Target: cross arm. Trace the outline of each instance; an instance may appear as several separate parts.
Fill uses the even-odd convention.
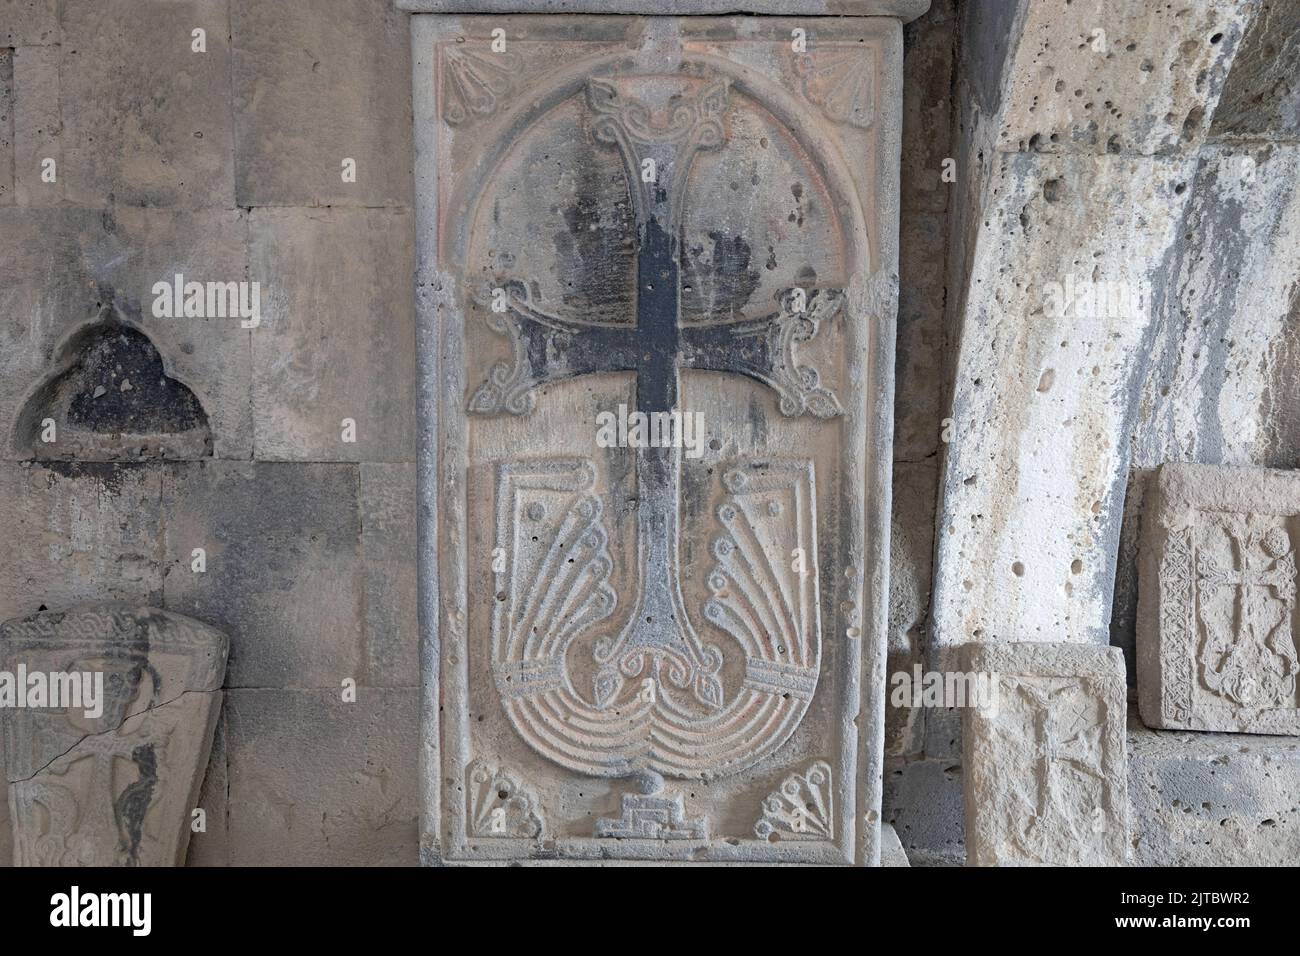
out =
[[[814,290],[809,294],[793,288],[784,294],[778,312],[756,319],[691,324],[682,327],[682,367],[740,374],[763,383],[777,393],[781,413],[792,418],[807,413],[820,418],[830,418],[842,414],[843,409],[835,394],[821,384],[820,374],[814,366],[798,364],[795,346],[815,338],[823,322],[833,317],[843,306],[845,296],[841,290]]]
[[[471,396],[467,410],[480,414],[508,413],[522,415],[533,411],[536,386],[597,372],[628,371],[637,369],[638,347],[635,326],[578,322],[546,314],[533,305],[530,293],[522,283],[510,282],[504,286],[497,301],[503,303],[503,312],[493,309],[489,302],[488,325],[507,339],[512,354],[509,359],[496,362]]]

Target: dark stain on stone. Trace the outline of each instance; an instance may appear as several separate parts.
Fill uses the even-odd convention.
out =
[[[106,491],[115,495],[120,493],[125,479],[132,474],[138,474],[147,466],[142,463],[125,463],[106,461],[56,460],[40,463],[51,477],[51,485],[55,477],[70,480],[94,480]]]
[[[751,267],[751,247],[741,236],[730,236],[714,231],[707,234],[712,246],[708,257],[704,246],[694,246],[686,250],[684,266],[687,282],[682,295],[682,311],[703,321],[740,316],[759,283],[760,274]]]
[[[145,335],[124,325],[106,322],[84,345],[78,368],[74,370],[75,390],[68,408],[68,421],[91,431],[108,434],[134,433],[183,432],[206,425],[206,417],[199,402],[188,388],[165,375],[160,354]]]
[[[565,226],[552,236],[556,257],[556,274],[562,285],[562,300],[569,309],[585,312],[590,320],[609,322],[631,322],[631,288],[630,279],[635,252],[636,230],[630,195],[621,176],[615,184],[608,175],[608,165],[594,159],[577,164],[577,181],[572,203],[560,209]]]
[[[766,441],[768,415],[763,408],[761,402],[756,395],[751,395],[747,406],[746,415],[750,430],[752,446],[756,448],[761,447]]]
[[[138,865],[138,857],[143,831],[144,819],[151,804],[158,781],[156,752],[153,743],[139,745],[133,750],[131,758],[139,775],[138,779],[126,787],[116,801],[114,807],[121,840],[120,849],[126,855],[128,867]]]
[[[805,219],[805,213],[802,202],[803,192],[802,184],[795,182],[791,187],[791,191],[795,201],[795,210],[790,213],[788,220],[794,223],[798,226],[803,226]]]

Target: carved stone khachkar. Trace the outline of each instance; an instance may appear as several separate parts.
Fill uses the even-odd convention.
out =
[[[884,632],[886,622],[901,39],[899,2],[861,3],[869,18],[414,17],[413,32],[417,129],[421,350],[426,440],[421,465],[422,540],[425,603],[426,741],[424,860],[608,859],[873,863],[879,861]],[[467,778],[499,773],[529,807],[488,806]]]
[[[8,621],[0,626],[0,670],[30,696],[41,683],[52,688],[56,675],[77,675],[82,688],[103,687],[97,706],[17,707],[10,702],[0,710],[4,736],[15,865],[155,866],[183,864],[220,707],[228,644],[225,634],[190,618],[156,609],[120,604],[98,604]],[[27,704],[55,702],[50,696]]]
[[[1137,668],[1141,717],[1149,727],[1275,734],[1300,734],[1300,698],[1296,682],[1300,664],[1300,612],[1297,608],[1297,547],[1300,543],[1300,472],[1175,463],[1162,466],[1144,504],[1137,632]]]
[[[1122,652],[1118,648],[1070,643],[966,644],[961,653],[963,671],[995,675],[997,692],[979,706],[963,710],[964,790],[968,865],[1123,865],[1128,848],[1128,806],[1125,743],[1126,683]]]

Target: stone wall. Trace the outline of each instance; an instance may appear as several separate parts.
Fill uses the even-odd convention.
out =
[[[219,627],[232,638],[223,712],[201,802],[209,827],[191,840],[190,864],[413,864],[416,858],[417,636],[415,617],[413,239],[409,25],[387,0],[3,0],[0,9],[0,494],[6,546],[0,554],[0,619],[92,599],[123,599],[179,611]],[[210,451],[166,456],[130,443],[87,457],[34,443],[17,421],[39,404],[54,369],[109,377],[96,414],[136,416],[145,361],[160,361],[166,378],[197,397],[210,434]],[[230,318],[156,318],[152,286],[179,273],[188,280],[260,282],[261,324],[249,330]],[[142,358],[141,374],[91,368],[76,333],[90,322],[115,320],[144,331],[158,354]],[[194,548],[206,552],[206,571],[192,571]],[[345,679],[357,683],[355,703],[343,701]],[[345,159],[355,160],[356,182],[343,181]],[[343,419],[355,421],[355,441],[343,441]],[[45,159],[54,159],[54,182],[41,180]],[[204,30],[205,52],[193,51],[195,29]],[[0,861],[10,861],[7,834],[0,838]]]
[[[0,619],[99,598],[149,603],[212,623],[232,638],[224,706],[202,799],[210,827],[191,842],[191,864],[416,862],[418,695],[415,547],[415,370],[409,25],[388,0],[0,0],[0,531]],[[1289,0],[1188,0],[1177,9],[1136,0],[933,0],[929,13],[907,27],[889,672],[950,664],[951,650],[970,639],[1068,640],[1133,648],[1137,533],[1147,475],[1165,459],[1300,467],[1300,192],[1300,92],[1293,69],[1300,19]],[[884,810],[915,863],[963,859],[960,726],[956,712],[890,709]],[[34,437],[65,376],[109,375],[96,413],[131,420],[145,411],[114,367],[126,355],[158,375],[165,421],[194,420],[184,436],[72,452]],[[1218,759],[1212,747],[1182,751],[1134,726],[1134,788],[1167,779],[1177,798],[1134,789],[1134,830],[1152,826],[1138,849],[1150,861],[1201,861],[1193,827],[1182,847],[1151,835],[1199,794],[1199,766]],[[197,281],[260,283],[262,320],[155,317],[153,286],[178,274]],[[1137,289],[1137,309],[1099,317],[1051,313],[1044,288],[1072,277]],[[84,328],[115,321],[145,333],[154,352],[110,340],[93,359]],[[1296,757],[1279,745],[1246,769],[1265,776]],[[1249,820],[1234,818],[1227,831],[1255,841]],[[0,862],[11,856],[0,801]],[[187,392],[202,410],[186,420]]]
[[[12,547],[0,554],[0,619],[101,597],[146,602],[212,622],[232,637],[223,713],[203,796],[210,828],[191,842],[190,863],[412,863],[416,853],[417,636],[415,618],[411,122],[408,24],[388,0],[43,0],[0,2],[0,365],[3,507]],[[948,146],[954,0],[939,0],[908,32],[896,454],[896,571],[891,606],[891,647],[899,667],[920,648],[925,624],[939,440],[948,187],[938,177]],[[207,416],[213,453],[203,460],[141,461],[133,448],[102,462],[39,461],[13,427],[55,367],[77,363],[76,329],[115,316],[149,335],[168,376],[193,391]],[[251,330],[230,319],[154,318],[151,288],[178,273],[197,281],[260,281],[263,321]],[[356,704],[341,701],[346,677],[358,683]],[[41,161],[55,159],[57,180],[41,182]],[[206,550],[207,571],[191,571],[192,550]],[[191,51],[194,29],[206,30],[206,53]],[[356,421],[356,442],[340,440],[345,417]],[[356,160],[356,182],[343,182],[342,162]]]

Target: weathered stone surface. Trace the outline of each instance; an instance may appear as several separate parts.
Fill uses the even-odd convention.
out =
[[[0,469],[0,524],[10,544],[0,549],[0,619],[32,614],[46,608],[61,608],[98,598],[159,604],[162,592],[160,494],[160,474],[142,465],[106,463],[70,463],[28,464],[1,462]]]
[[[414,463],[362,463],[360,469],[361,558],[364,564],[364,640],[366,669],[364,683],[376,687],[417,686],[419,682],[418,647],[416,544],[415,526],[416,474]]]
[[[411,120],[409,75],[410,45],[405,19],[388,0],[294,0],[267,4],[261,0],[230,0],[230,14],[234,51],[234,107],[237,147],[236,191],[239,206],[385,205],[410,203]],[[343,181],[343,160],[355,160],[355,182]]]
[[[12,47],[54,44],[59,42],[59,32],[56,0],[0,0],[0,47]]]
[[[940,261],[928,255],[917,255],[906,248],[908,212],[941,212],[946,209],[952,184],[941,180],[944,160],[952,156],[952,75],[957,27],[956,0],[933,0],[928,11],[907,26],[904,33],[903,121],[902,132],[901,201],[904,234],[900,257],[904,278],[901,290],[907,289],[906,270],[910,265],[917,276],[933,271],[942,282],[944,271]],[[900,319],[904,310],[900,298]]]
[[[961,866],[967,860],[963,832],[963,796],[962,767],[959,759],[894,759],[886,763],[883,818],[895,830],[912,866]]]
[[[1213,118],[1211,136],[1250,139],[1288,139],[1294,142],[1300,131],[1300,6],[1288,0],[1262,0],[1258,13],[1243,39]]]
[[[417,690],[359,688],[356,703],[343,703],[337,690],[232,690],[227,693],[230,861],[231,865],[415,865],[416,859],[417,808],[415,754],[417,746]]]
[[[225,714],[224,709],[217,719],[207,769],[194,807],[204,810],[205,829],[196,833],[192,826],[186,866],[205,867],[229,866],[230,862],[229,807],[229,785]]]
[[[212,442],[208,416],[192,390],[167,374],[161,354],[145,334],[107,313],[104,319],[83,327],[60,346],[55,365],[23,406],[15,431],[17,446],[30,450],[35,458],[101,461],[154,457],[201,458],[211,455]],[[46,442],[43,436],[47,427],[55,428],[56,439]]]
[[[1145,502],[1137,634],[1139,699],[1144,722],[1153,727],[1300,735],[1300,697],[1297,693],[1297,673],[1300,669],[1300,614],[1297,610],[1297,543],[1300,539],[1300,472],[1173,463],[1162,467]]]
[[[1172,265],[1176,295],[1159,317],[1132,428],[1133,466],[1125,499],[1125,518],[1117,571],[1112,641],[1125,649],[1131,666],[1135,663],[1134,634],[1137,597],[1137,555],[1144,493],[1156,468],[1165,461],[1194,461],[1287,468],[1300,467],[1300,416],[1295,415],[1293,396],[1300,392],[1300,286],[1293,281],[1300,268],[1300,195],[1294,185],[1300,177],[1300,148],[1292,144],[1237,143],[1205,147],[1188,191],[1191,198]]]
[[[345,678],[359,682],[363,672],[360,542],[357,466],[321,464],[297,466],[271,463],[179,463],[168,467],[161,500],[165,519],[165,607],[213,622],[231,636],[228,687],[339,688]],[[206,571],[194,572],[195,548],[203,548]]]
[[[885,823],[881,827],[881,865],[885,867],[906,867],[910,866],[908,858],[892,825]]]
[[[1127,473],[1128,443],[1112,439],[1133,420],[1129,397],[1140,387],[1157,305],[1167,293],[1168,276],[1146,264],[1167,254],[1178,234],[1184,187],[1195,169],[1193,160],[1041,155],[997,155],[975,241],[969,281],[963,294],[964,322],[956,354],[951,436],[943,474],[933,601],[936,640],[945,645],[990,638],[1001,624],[1012,619],[1021,635],[1103,643],[1108,642],[1114,560]]]
[[[1009,81],[997,148],[1046,152],[1135,153],[1146,155],[1168,152],[1203,140],[1243,32],[1256,12],[1254,0],[1192,0],[1183,4],[1115,3],[1104,0],[1037,0],[1021,4],[1013,63],[1007,71]]]
[[[73,675],[96,684],[95,702],[84,697],[67,705],[0,709],[5,742],[8,795],[14,835],[14,861],[17,866],[117,865],[121,866],[178,865],[184,861],[191,821],[220,706],[227,647],[226,636],[200,622],[153,608],[121,604],[98,604],[11,620],[0,626],[0,668],[10,674],[45,675],[52,689],[56,675]]]
[[[944,365],[944,341],[945,277],[942,267],[946,253],[947,217],[940,214],[914,213],[903,216],[900,231],[900,254],[904,263],[900,287],[897,339],[894,456],[896,461],[919,462],[937,455],[943,432],[944,404],[947,388]]]
[[[688,15],[744,13],[775,15],[887,16],[909,20],[924,13],[930,0],[606,0],[396,0],[399,9],[420,13],[597,14]]]
[[[1128,803],[1125,749],[1126,693],[1122,655],[1118,649],[1066,643],[968,644],[961,652],[963,670],[996,675],[998,691],[994,706],[970,707],[963,712],[964,779],[968,865],[1122,865],[1128,849]]]
[[[793,20],[595,19],[415,18],[420,268],[425,382],[436,402],[441,474],[422,473],[422,507],[439,516],[442,620],[423,732],[438,761],[427,782],[428,855],[461,862],[535,858],[878,863],[886,600],[901,28],[883,19],[818,21],[806,53],[791,52]],[[599,416],[698,412],[704,421],[697,450],[598,439]],[[514,780],[533,808],[508,835],[484,832],[465,790],[475,769]],[[506,29],[506,51],[490,50],[490,30]],[[839,155],[873,157],[842,167]]]
[[[937,465],[933,462],[910,463],[895,462],[893,472],[892,523],[890,547],[890,594],[888,656],[888,675],[911,671],[915,664],[925,662],[925,644],[934,538],[934,515],[937,487]],[[921,751],[925,710],[915,707],[896,707],[887,700],[885,744],[889,756]]]
[[[1158,318],[1150,350],[1150,367],[1142,386],[1133,440],[1135,465],[1152,469],[1169,460],[1280,467],[1300,467],[1300,419],[1294,413],[1294,397],[1300,384],[1300,264],[1300,146],[1293,144],[1214,145],[1201,151],[1194,178],[1187,182],[1188,206],[1171,259],[1171,300]]]
[[[14,59],[12,50],[0,49],[0,205],[12,204],[14,200],[14,85],[13,79]]]
[[[119,322],[145,335],[161,360],[164,375],[178,384],[166,393],[177,401],[188,390],[203,409],[211,439],[165,449],[170,455],[248,458],[252,450],[249,335],[237,318],[162,318],[153,316],[155,282],[173,283],[176,273],[198,281],[240,282],[246,276],[246,223],[243,212],[213,210],[195,213],[121,207],[105,212],[67,208],[38,210],[9,207],[0,210],[0,305],[7,319],[0,329],[0,419],[5,457],[60,457],[87,452],[74,447],[64,419],[55,418],[62,435],[49,447],[33,449],[41,395],[55,389],[60,376],[88,358],[84,347],[97,341],[94,331]],[[146,436],[113,445],[111,421],[104,454],[132,459],[159,452],[159,443]],[[90,406],[111,405],[129,414],[132,394],[122,391],[123,379],[110,377],[118,360],[114,360],[101,384],[114,387],[114,397],[88,395]],[[144,411],[146,417],[170,417],[181,412],[169,402]],[[30,405],[35,419],[24,419],[22,411]]]
[[[271,291],[263,300],[263,323],[253,336],[253,410],[257,457],[264,460],[354,461],[409,461],[414,459],[415,367],[411,215],[400,210],[347,210],[256,209],[251,215],[251,275]],[[345,440],[345,418],[355,423],[354,441]]]
[[[63,122],[60,111],[60,48],[56,46],[24,46],[13,50],[14,111],[13,116],[13,171],[16,203],[27,206],[53,205],[63,201],[67,176],[60,175],[52,182],[42,180],[45,159],[54,159],[56,172],[64,170],[62,140]]]
[[[228,3],[224,0],[64,0],[60,7],[62,34],[60,80],[61,103],[78,103],[80,108],[63,111],[63,159],[59,175],[70,201],[89,206],[120,204],[190,208],[233,205],[233,132]],[[191,30],[206,30],[206,52],[192,52]]]
[[[1278,737],[1185,733],[1149,730],[1132,711],[1128,723],[1128,743],[1133,865],[1146,866],[1295,866],[1300,856],[1300,740]]]

